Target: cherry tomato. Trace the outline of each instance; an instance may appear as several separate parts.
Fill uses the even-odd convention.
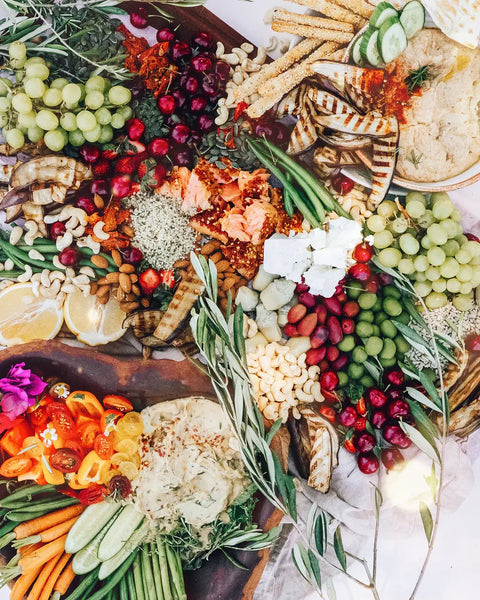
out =
[[[122,498],[126,498],[131,492],[131,485],[130,480],[126,477],[122,475],[115,475],[109,480],[108,487],[110,494],[114,495],[118,495]]]
[[[16,477],[24,473],[26,473],[32,468],[33,462],[30,458],[24,455],[20,455],[9,458],[3,462],[0,468],[0,475],[4,477]]]
[[[345,449],[349,452],[353,454],[355,454],[357,451],[351,438],[347,440],[345,440],[344,445]]]
[[[103,407],[98,400],[92,393],[84,391],[74,391],[66,398],[66,404],[76,420],[81,415],[94,419],[100,419],[104,411]]]
[[[361,416],[365,416],[367,412],[365,401],[363,397],[361,397],[358,401],[355,406],[357,413]]]
[[[354,425],[354,429],[357,431],[364,431],[366,427],[366,422],[367,422],[365,417],[358,417],[355,422]]]
[[[330,406],[322,406],[320,409],[320,413],[333,423],[335,422],[336,414],[335,410]]]
[[[76,430],[75,423],[73,419],[67,412],[61,411],[56,411],[51,415],[52,422],[55,428],[59,435],[63,438],[76,437]]]
[[[46,405],[40,405],[32,412],[28,414],[28,419],[32,425],[36,428],[43,430],[48,422],[49,418]]]
[[[106,410],[101,419],[101,428],[103,433],[108,435],[112,431],[115,429],[116,424],[121,417],[122,419],[123,413],[118,410],[112,409],[108,409],[110,410]]]
[[[94,449],[100,458],[105,459],[110,459],[114,452],[113,443],[111,436],[109,437],[101,434],[96,437],[94,444]]]
[[[93,484],[87,488],[80,491],[78,495],[78,498],[83,505],[89,505],[98,503],[103,501],[107,493],[105,486],[97,484]]]
[[[73,498],[78,499],[78,493],[72,489],[70,488],[64,488],[60,490],[57,490],[62,494]]]
[[[83,459],[86,454],[86,450],[81,444],[79,440],[75,439],[69,439],[65,441],[65,448],[71,449],[75,452]]]
[[[104,407],[108,409],[114,409],[123,413],[129,412],[133,410],[133,406],[131,402],[126,398],[122,396],[118,395],[108,395],[104,397],[103,402]]]
[[[93,449],[96,437],[102,432],[100,426],[97,421],[92,420],[88,420],[83,423],[78,429],[78,435],[79,433],[81,443],[83,447],[90,450]]]
[[[71,449],[67,448],[59,448],[50,458],[50,463],[53,468],[64,473],[71,473],[76,472],[79,468],[82,460],[80,455]]]

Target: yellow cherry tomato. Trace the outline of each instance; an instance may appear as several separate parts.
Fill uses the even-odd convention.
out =
[[[114,448],[117,452],[127,454],[125,455],[132,456],[138,452],[138,446],[136,442],[131,438],[122,438],[118,442],[114,444]]]
[[[131,437],[140,435],[143,431],[143,422],[140,414],[136,412],[129,412],[117,422],[117,434]]]
[[[120,473],[125,476],[130,480],[132,480],[136,478],[139,472],[138,469],[134,463],[130,461],[125,461],[120,463],[119,468]]]

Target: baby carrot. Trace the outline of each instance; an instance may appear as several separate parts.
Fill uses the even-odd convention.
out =
[[[17,578],[13,587],[10,594],[10,600],[22,600],[39,573],[42,567],[41,565],[35,569],[30,570],[29,572],[21,575]]]
[[[53,589],[66,565],[71,558],[70,554],[64,553],[55,566],[50,576],[46,582],[41,594],[38,600],[49,600],[51,594]]]
[[[79,504],[77,504],[42,516],[22,523],[15,528],[14,531],[17,539],[22,539],[39,533],[43,531],[81,514],[85,507]]]
[[[67,534],[66,534],[49,543],[44,545],[40,548],[31,554],[21,558],[18,563],[23,573],[31,569],[35,568],[39,565],[45,564],[58,554],[64,551]]]
[[[60,576],[57,580],[54,585],[54,591],[61,595],[60,596],[64,595],[67,591],[76,575],[73,570],[72,562],[71,560],[62,572]]]
[[[45,585],[56,565],[60,559],[63,553],[57,553],[44,565],[40,573],[32,587],[27,597],[27,600],[38,600],[39,597]]]

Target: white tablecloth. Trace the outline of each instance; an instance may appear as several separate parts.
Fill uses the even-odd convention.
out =
[[[478,515],[480,502],[480,431],[452,452],[451,472],[460,464],[465,474],[453,481],[446,495],[449,505],[443,514],[432,559],[417,600],[475,600],[479,597],[480,577],[479,561],[480,551],[480,519]],[[400,511],[386,511],[381,526],[378,577],[381,600],[408,600],[408,591],[416,578],[427,547],[420,520],[407,510]],[[207,7],[257,45],[266,45],[272,34],[270,27],[262,21],[265,13],[274,6],[293,7],[287,2],[268,0],[208,0]],[[294,576],[286,560],[280,566],[272,565],[267,569],[264,582],[260,587],[260,600],[313,600],[317,598],[300,579]],[[464,223],[468,230],[480,233],[478,198],[480,198],[480,183],[467,189],[455,192],[452,197],[464,214]],[[368,499],[345,495],[343,500],[354,505],[355,509],[345,508],[346,521],[356,530],[367,535],[372,533]],[[338,600],[371,600],[371,594],[342,580],[335,580]],[[364,477],[350,468],[344,454],[341,475],[348,478],[354,492],[365,487],[358,477]],[[358,552],[367,558],[368,541]],[[1,589],[0,600],[8,600],[8,590]],[[270,577],[275,573],[275,581]]]

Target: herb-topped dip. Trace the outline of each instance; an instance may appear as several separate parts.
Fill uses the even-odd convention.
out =
[[[141,465],[140,474],[134,482],[135,503],[144,514],[155,520],[160,531],[167,533],[175,529],[181,520],[197,530],[200,537],[208,537],[208,525],[219,519],[228,518],[227,509],[249,484],[238,448],[237,441],[220,406],[206,398],[190,397],[157,404],[141,412],[145,428],[141,448]]]

